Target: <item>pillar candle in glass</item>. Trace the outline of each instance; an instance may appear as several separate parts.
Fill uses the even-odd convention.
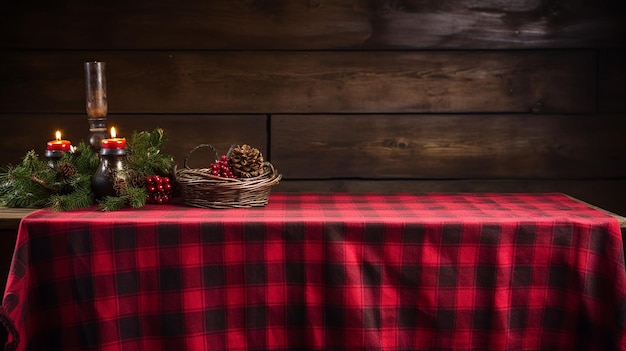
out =
[[[84,62],[86,85],[86,110],[88,117],[89,126],[91,134],[89,140],[91,147],[96,150],[100,149],[102,140],[106,137],[106,120],[108,112],[108,107],[106,83],[106,66],[105,62],[95,61]]]
[[[115,128],[111,128],[111,138],[103,139],[101,143],[100,156],[100,163],[92,180],[92,188],[97,199],[101,199],[107,196],[117,196],[117,189],[120,184],[128,184],[127,166],[126,159],[127,152],[126,147],[126,138],[117,138]]]
[[[47,142],[47,148],[46,146],[45,156],[48,161],[48,166],[54,167],[59,159],[67,152],[71,150],[71,142],[68,140],[63,140],[61,137],[61,131],[56,131],[55,135],[56,139]]]

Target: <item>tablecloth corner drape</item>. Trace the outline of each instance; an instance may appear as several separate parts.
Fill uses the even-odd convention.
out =
[[[3,305],[0,305],[0,324],[5,330],[7,334],[8,338],[6,345],[2,345],[5,351],[13,351],[17,349],[18,339],[19,341],[19,336],[15,327],[11,321]]]

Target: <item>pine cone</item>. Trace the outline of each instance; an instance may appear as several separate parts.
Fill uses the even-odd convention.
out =
[[[125,177],[117,176],[119,177],[115,177],[113,187],[117,194],[128,188],[128,183]]]
[[[77,172],[77,168],[72,164],[68,162],[62,162],[58,164],[58,168],[57,171],[60,176],[65,177],[70,177],[76,174]]]
[[[128,171],[128,177],[130,181],[130,185],[137,188],[141,188],[145,186],[146,182],[144,177],[134,170],[133,171],[132,169]]]
[[[235,176],[241,178],[249,178],[258,176],[262,174],[264,162],[263,156],[259,149],[250,146],[250,145],[245,144],[243,145],[238,145],[230,150],[229,163]]]

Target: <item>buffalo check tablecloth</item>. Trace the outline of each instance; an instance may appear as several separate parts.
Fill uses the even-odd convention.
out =
[[[430,194],[424,195],[272,194],[267,207],[244,209],[206,209],[172,205],[156,205],[105,213],[93,208],[63,213],[40,209],[22,220],[0,316],[10,333],[7,350],[338,350],[626,350],[626,277],[619,223],[611,216],[562,194]]]

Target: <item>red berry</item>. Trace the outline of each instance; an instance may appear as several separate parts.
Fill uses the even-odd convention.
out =
[[[210,171],[211,175],[219,177],[228,178],[232,178],[232,170],[229,164],[227,155],[221,155],[219,159],[214,162],[210,164]],[[170,182],[170,180],[164,180],[167,178],[163,176],[162,181],[164,184]],[[171,190],[171,186],[170,188],[164,186],[164,190],[167,191]]]
[[[172,183],[170,178],[166,176],[154,175],[145,177],[146,185],[145,189],[148,193],[146,197],[146,203],[151,204],[159,204],[166,203],[171,201],[171,197]],[[212,174],[219,175],[221,170],[218,164],[211,164]]]

